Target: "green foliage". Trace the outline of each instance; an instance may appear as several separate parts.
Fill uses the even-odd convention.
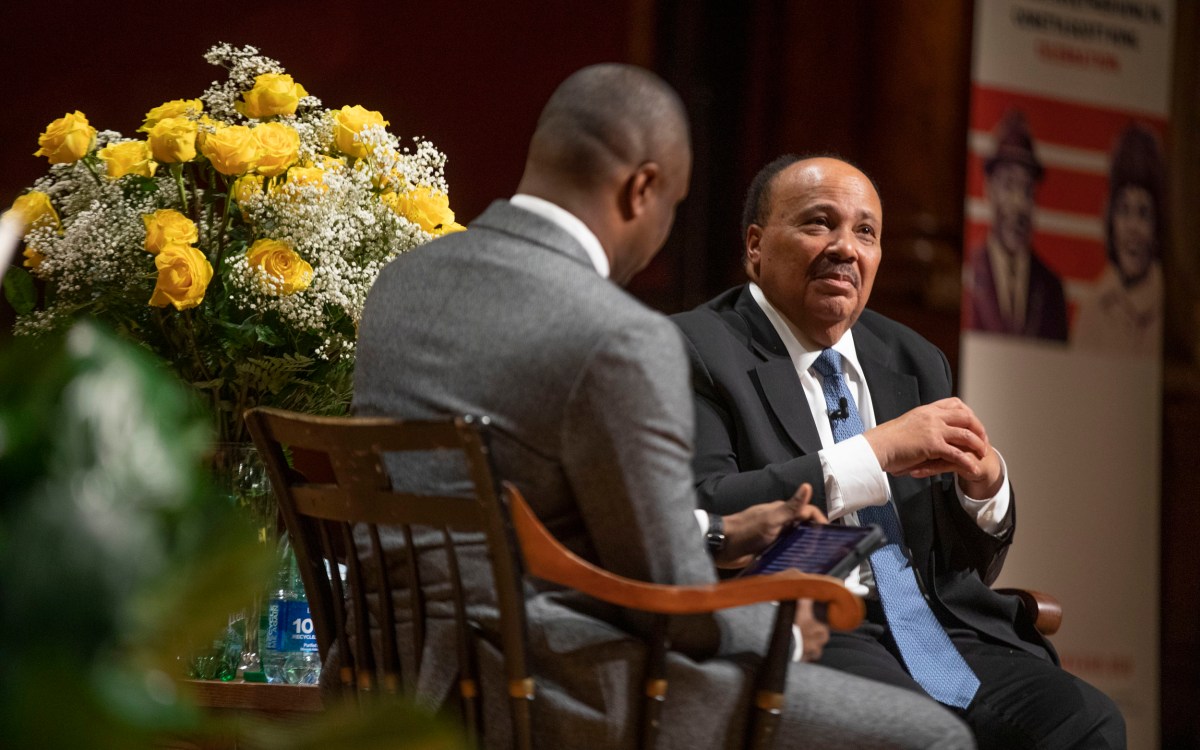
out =
[[[273,561],[241,514],[230,502],[221,502],[207,485],[202,457],[210,436],[208,420],[191,397],[148,356],[90,324],[77,324],[66,335],[37,343],[17,340],[0,354],[0,485],[5,490],[0,512],[0,579],[4,605],[0,610],[0,631],[5,634],[0,669],[0,734],[13,747],[139,747],[164,730],[196,729],[197,711],[178,696],[173,679],[189,644],[208,642],[225,623],[229,613],[245,606],[268,574]]]
[[[260,357],[235,363],[235,368],[242,381],[249,388],[262,392],[277,394],[286,386],[301,376],[312,364],[312,359],[303,355],[285,354],[277,357]]]
[[[210,643],[232,613],[245,607],[274,568],[274,550],[261,543],[247,513],[209,486],[205,453],[211,433],[208,415],[156,357],[85,321],[59,336],[11,341],[0,352],[0,492],[0,739],[5,748],[151,749],[170,737],[202,738],[209,732],[227,736],[234,728],[201,714],[180,684],[184,656],[194,645]],[[364,714],[348,707],[285,725],[249,721],[239,727],[240,746],[265,750],[407,748],[455,750],[465,747],[457,730],[402,702]]]
[[[4,275],[3,286],[6,299],[18,314],[27,314],[35,308],[37,300],[36,292],[30,274],[21,267],[10,267]]]

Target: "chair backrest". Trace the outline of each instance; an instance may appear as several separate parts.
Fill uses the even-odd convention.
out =
[[[522,565],[510,520],[489,458],[486,418],[462,417],[431,421],[406,421],[382,418],[318,417],[262,407],[247,411],[247,424],[268,470],[303,578],[322,661],[337,642],[341,663],[339,677],[343,690],[363,701],[369,694],[400,694],[416,677],[402,674],[401,648],[411,648],[412,664],[421,667],[427,617],[421,567],[414,542],[414,527],[440,530],[452,595],[460,677],[459,692],[463,720],[473,740],[479,731],[480,712],[478,642],[466,613],[465,588],[451,532],[482,534],[486,541],[500,617],[501,640],[516,747],[530,748],[530,705],[535,691],[527,667]],[[421,487],[394,480],[396,463],[406,455],[417,461],[455,459],[462,470],[452,490],[444,483]],[[402,565],[389,565],[381,533],[402,535]],[[368,593],[378,595],[379,649],[373,647]],[[396,604],[407,606],[411,637],[397,638]],[[404,569],[406,581],[389,581],[389,571]],[[346,565],[346,587],[337,573],[339,563]],[[407,593],[398,599],[392,594],[398,587]]]

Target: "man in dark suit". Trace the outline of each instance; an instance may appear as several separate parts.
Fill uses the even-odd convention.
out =
[[[551,531],[574,552],[618,574],[664,584],[707,584],[717,578],[694,514],[697,506],[691,467],[693,425],[684,349],[678,330],[618,287],[644,267],[663,244],[689,182],[691,154],[686,115],[674,90],[648,71],[624,65],[599,65],[575,73],[556,90],[540,116],[516,196],[495,202],[467,228],[401,256],[383,270],[368,297],[359,332],[353,408],[360,414],[423,418],[456,413],[486,414],[492,419],[492,452],[499,475],[516,484]],[[536,747],[608,750],[632,745],[644,654],[641,641],[629,633],[643,623],[572,592],[545,586],[528,591],[530,653],[538,683],[534,722]],[[774,609],[766,604],[704,616],[673,618],[662,741],[666,747],[719,748],[741,745],[750,701],[752,668],[764,654]],[[970,747],[970,731],[952,713],[912,693],[807,663],[790,668],[776,747]],[[431,704],[443,700],[458,670],[449,629],[435,625],[428,632],[417,692]],[[494,637],[491,579],[481,544],[458,540],[473,618]],[[418,542],[432,609],[448,610],[436,535]],[[489,650],[483,664],[484,707],[505,701],[498,654]],[[799,483],[777,497],[791,498]]]
[[[966,279],[965,327],[969,329],[1061,341],[1067,340],[1067,313],[1062,284],[1058,278],[1041,260],[1032,247],[1034,192],[1045,171],[1034,152],[1032,137],[1023,114],[1016,109],[1008,111],[995,128],[995,152],[984,163],[986,194],[992,217],[986,244],[972,249]]]
[[[868,621],[852,633],[833,633],[818,663],[927,694],[962,713],[982,747],[1123,747],[1124,722],[1109,698],[1059,668],[1051,645],[1018,621],[1018,601],[989,590],[1014,534],[1015,512],[1004,465],[975,414],[952,394],[950,370],[945,355],[915,332],[865,308],[881,257],[883,219],[879,195],[869,177],[839,159],[785,157],[766,166],[751,185],[744,214],[745,266],[751,282],[674,319],[684,333],[692,365],[696,423],[695,473],[702,507],[724,514],[774,496],[802,481],[813,484],[815,501],[833,521],[880,523],[890,539],[848,582],[868,597]]]

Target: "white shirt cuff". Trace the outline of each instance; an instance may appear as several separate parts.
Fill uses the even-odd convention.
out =
[[[1011,495],[1007,469],[1004,459],[997,450],[996,454],[1001,464],[1003,482],[996,495],[986,499],[974,499],[964,494],[958,481],[955,482],[955,490],[963,510],[974,518],[978,526],[987,533],[998,536],[1008,531],[1012,521],[1007,518]]]
[[[827,517],[832,521],[865,507],[882,505],[888,502],[889,488],[886,474],[882,469],[874,452],[865,437],[861,434],[822,449],[819,453],[825,484]]]
[[[697,523],[700,527],[701,537],[707,534],[709,527],[709,519],[707,511],[696,509],[694,511]]]

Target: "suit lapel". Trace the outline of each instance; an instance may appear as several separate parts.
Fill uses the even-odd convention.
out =
[[[820,437],[791,359],[785,357],[762,363],[755,369],[768,405],[788,435],[803,454],[816,454],[821,448]]]
[[[890,354],[885,344],[871,331],[860,325],[853,327],[855,347],[870,391],[876,423],[880,424],[900,416],[920,404],[916,377],[895,370]]]
[[[735,303],[734,310],[744,321],[748,329],[752,349],[763,360],[753,371],[768,407],[802,454],[816,454],[821,448],[820,438],[792,360],[777,333],[746,287]]]
[[[916,377],[895,369],[888,347],[881,339],[863,326],[857,325],[853,328],[856,351],[870,390],[877,425],[896,418],[920,405],[920,395]],[[933,542],[934,508],[925,489],[932,484],[931,479],[916,479],[905,476],[888,476],[904,531],[905,544],[916,557],[915,563],[920,570],[927,569],[928,560],[924,551],[929,550]]]

